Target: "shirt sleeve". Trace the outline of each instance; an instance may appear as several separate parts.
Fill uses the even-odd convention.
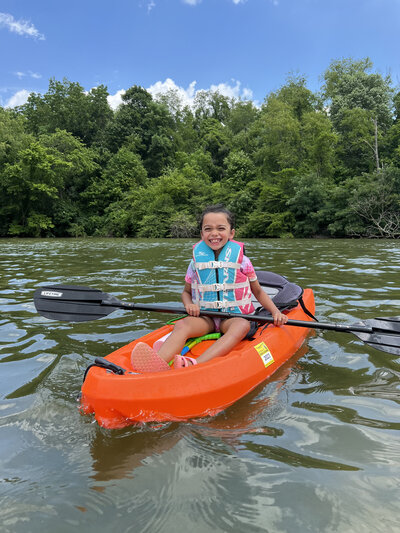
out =
[[[250,282],[256,281],[257,280],[257,276],[255,272],[254,268],[250,260],[247,256],[244,255],[243,258],[241,266],[241,271],[248,277]]]
[[[193,261],[192,259],[188,267],[185,277],[185,282],[192,284],[193,281],[195,276],[195,271],[193,265]]]

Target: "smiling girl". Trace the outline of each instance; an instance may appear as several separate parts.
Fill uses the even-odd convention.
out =
[[[286,323],[287,317],[279,311],[271,299],[262,289],[250,260],[244,254],[244,245],[233,240],[235,233],[233,215],[222,206],[212,206],[205,209],[200,220],[200,232],[201,240],[193,247],[193,258],[188,268],[185,278],[185,284],[182,294],[182,301],[189,316],[176,322],[171,334],[162,345],[158,353],[144,343],[138,343],[132,353],[132,363],[135,369],[142,372],[169,370],[168,362],[174,360],[174,369],[206,362],[218,356],[224,356],[234,348],[247,334],[250,328],[250,322],[241,316],[225,319],[200,316],[201,309],[216,310],[233,313],[251,314],[254,310],[251,300],[253,294],[262,307],[271,313],[275,325],[279,326]],[[221,332],[223,335],[196,359],[179,355],[188,338],[199,337],[212,332]]]

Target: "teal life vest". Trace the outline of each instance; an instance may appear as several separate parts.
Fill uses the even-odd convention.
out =
[[[221,250],[216,261],[214,251],[203,241],[198,242],[193,248],[193,265],[198,277],[192,283],[192,294],[193,300],[201,309],[210,310],[218,310],[226,312],[249,314],[255,311],[251,300],[252,294],[248,277],[240,269],[243,259],[243,243],[229,240]]]

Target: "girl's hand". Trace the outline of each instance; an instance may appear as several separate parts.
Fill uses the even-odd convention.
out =
[[[285,324],[289,318],[278,310],[274,312],[273,311],[272,316],[274,320],[274,325],[279,326]]]
[[[191,303],[184,306],[188,315],[198,317],[200,314],[200,308],[198,305]]]

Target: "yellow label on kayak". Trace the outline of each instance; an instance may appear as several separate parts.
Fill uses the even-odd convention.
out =
[[[261,358],[266,368],[270,365],[275,362],[271,353],[269,349],[265,343],[263,342],[262,342],[254,346],[255,350],[257,351]]]

